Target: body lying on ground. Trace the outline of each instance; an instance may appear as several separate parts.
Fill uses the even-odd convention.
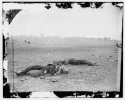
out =
[[[96,63],[92,63],[85,60],[81,60],[69,59],[68,62],[68,64],[75,65],[85,65],[92,66],[96,65]]]
[[[69,70],[70,69],[66,68],[56,65],[58,66],[56,66],[52,64],[48,64],[47,66],[36,65],[30,66],[22,71],[20,72],[15,72],[14,70],[14,73],[18,76],[29,75],[31,74],[28,73],[33,70],[40,70],[40,72],[35,74],[36,75],[31,75],[31,76],[37,77],[42,76],[46,75],[44,74],[49,74],[51,76],[55,75],[56,73],[56,75],[61,74],[68,74]]]
[[[74,65],[82,65],[95,66],[96,64],[97,63],[92,63],[85,60],[76,60],[75,58],[71,58],[71,59],[59,61],[53,61],[53,64],[56,65],[61,65],[59,66],[64,65],[69,65],[67,64]]]

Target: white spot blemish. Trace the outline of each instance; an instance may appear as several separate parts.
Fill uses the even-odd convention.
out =
[[[56,98],[57,96],[52,92],[33,92],[31,96],[29,97],[34,98],[38,97],[36,98],[41,97],[43,98],[44,97],[49,97],[53,98],[51,97]]]

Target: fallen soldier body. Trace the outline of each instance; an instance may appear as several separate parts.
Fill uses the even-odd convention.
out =
[[[79,60],[73,59],[69,59],[68,62],[68,64],[75,65],[82,65],[95,66],[96,64],[97,63],[92,63],[85,60]]]
[[[50,64],[46,66],[36,65],[30,66],[24,70],[19,72],[15,72],[14,70],[14,73],[18,76],[20,76],[29,75],[33,77],[45,76],[47,74],[51,75],[50,76],[62,74],[68,74],[69,69],[67,68],[62,67],[58,65],[54,66],[56,65]],[[33,71],[34,70],[38,70],[39,71],[33,74],[29,72]]]

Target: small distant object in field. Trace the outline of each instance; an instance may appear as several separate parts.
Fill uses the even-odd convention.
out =
[[[30,44],[30,42],[25,40],[24,41],[25,43]]]
[[[110,60],[108,61],[115,62],[119,60],[117,60]]]
[[[112,57],[111,55],[110,57]]]
[[[58,80],[52,80],[52,82],[58,82]]]
[[[19,80],[23,82],[28,79],[26,78],[22,79]]]
[[[45,79],[45,76],[40,76],[40,79]]]
[[[19,80],[23,82],[25,80],[21,79]]]
[[[122,48],[122,44],[118,43],[116,45],[118,48]]]
[[[96,57],[103,57],[103,55],[94,55],[94,54],[91,56]]]
[[[99,57],[103,57],[103,55],[99,55]]]

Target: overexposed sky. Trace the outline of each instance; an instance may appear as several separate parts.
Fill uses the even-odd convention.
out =
[[[60,9],[58,8],[53,4],[51,9],[46,9],[41,5],[42,6],[33,5],[32,8],[26,9],[26,8],[19,13],[17,15],[13,20],[10,27],[11,27],[10,30],[13,35],[27,35],[40,36],[40,34],[43,34],[45,36],[55,36],[66,37],[77,36],[82,37],[80,36],[91,37],[100,38],[109,37],[112,39],[117,39],[117,40],[121,38],[122,17],[122,11],[118,8],[111,5],[113,4],[109,3],[106,3],[102,9],[100,8],[96,9],[90,8],[81,8],[79,5],[75,4],[74,4],[72,9]]]

